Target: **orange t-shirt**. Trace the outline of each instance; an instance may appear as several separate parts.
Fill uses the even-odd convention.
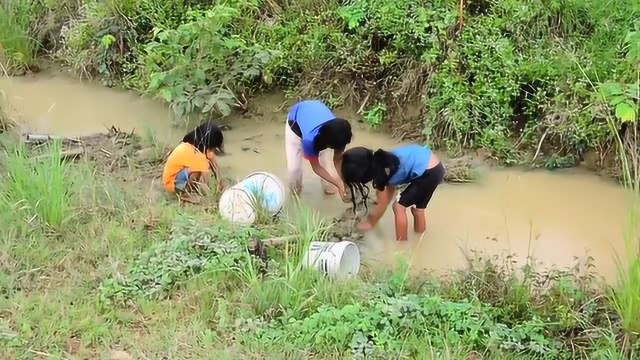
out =
[[[190,173],[196,171],[205,173],[209,171],[209,159],[213,159],[213,152],[209,152],[205,155],[192,145],[188,143],[183,142],[174,149],[168,157],[163,172],[162,181],[165,189],[170,192],[175,192],[174,182],[178,173],[186,167]]]

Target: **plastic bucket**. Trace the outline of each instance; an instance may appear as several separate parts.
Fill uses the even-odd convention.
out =
[[[360,266],[360,255],[359,248],[354,243],[347,241],[339,242],[311,242],[308,250],[303,260],[303,265],[308,268],[313,268],[325,274],[330,278],[335,279],[346,279],[354,277],[358,274]]]
[[[220,199],[219,206],[220,214],[226,219],[232,222],[237,223],[251,224],[255,221],[257,214],[257,210],[253,207],[258,204],[271,216],[277,215],[283,209],[286,193],[285,187],[278,177],[268,172],[254,172],[245,177],[244,179],[224,192]]]
[[[241,188],[231,187],[224,191],[219,200],[219,212],[224,219],[233,223],[240,224],[252,224],[256,219],[256,213],[253,207],[253,199],[251,195]]]

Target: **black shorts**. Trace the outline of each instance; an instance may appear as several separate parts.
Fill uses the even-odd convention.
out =
[[[436,166],[427,170],[419,177],[413,180],[401,194],[400,194],[397,202],[404,207],[410,207],[414,205],[419,209],[425,209],[430,201],[436,189],[442,181],[444,177],[445,170],[443,165],[440,163]]]

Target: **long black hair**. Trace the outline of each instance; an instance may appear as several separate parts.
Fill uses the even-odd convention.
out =
[[[211,121],[203,123],[187,134],[183,137],[182,142],[191,144],[204,154],[209,150],[224,152],[223,146],[224,138],[222,131],[218,125]]]
[[[342,178],[344,182],[349,188],[351,192],[351,199],[355,213],[357,209],[356,190],[361,194],[361,202],[368,212],[368,207],[367,203],[369,194],[368,182],[372,182],[375,189],[382,192],[388,184],[391,177],[397,172],[399,165],[399,159],[393,154],[382,149],[378,149],[376,152],[364,147],[354,147],[344,152],[342,160],[341,171]]]
[[[351,141],[353,136],[351,124],[347,120],[340,118],[336,118],[327,122],[321,126],[318,132],[318,136],[314,140],[314,150],[318,153],[328,148],[336,150],[343,150]]]

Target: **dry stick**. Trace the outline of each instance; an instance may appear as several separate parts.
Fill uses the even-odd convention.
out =
[[[57,136],[41,134],[25,134],[25,142],[29,143],[40,142],[44,142],[52,140],[58,140],[67,141],[75,143],[82,143],[82,139],[61,136]]]
[[[255,138],[263,136],[265,134],[257,134],[255,135],[254,135],[244,138],[243,141],[247,141],[255,139]]]
[[[75,159],[79,157],[84,155],[84,149],[73,149],[65,151],[59,153],[60,158],[63,160]],[[52,157],[55,154],[44,154],[35,157],[32,159],[43,159]]]
[[[533,165],[541,149],[542,144],[546,137],[549,131],[549,129],[547,129],[541,138],[538,144],[536,152],[532,160],[532,165]]]
[[[289,242],[295,240],[297,237],[297,235],[287,235],[289,236],[285,236],[273,238],[262,240],[260,241],[266,246],[279,246],[284,245]]]
[[[462,31],[464,19],[463,18],[464,4],[464,0],[460,0],[459,5],[459,16],[458,29],[458,33]]]
[[[289,235],[278,237],[262,240],[260,241],[266,246],[281,246],[286,244],[289,242],[296,240],[300,235],[298,234],[292,234],[294,235]],[[322,228],[320,232],[328,230],[331,227],[330,226]]]

